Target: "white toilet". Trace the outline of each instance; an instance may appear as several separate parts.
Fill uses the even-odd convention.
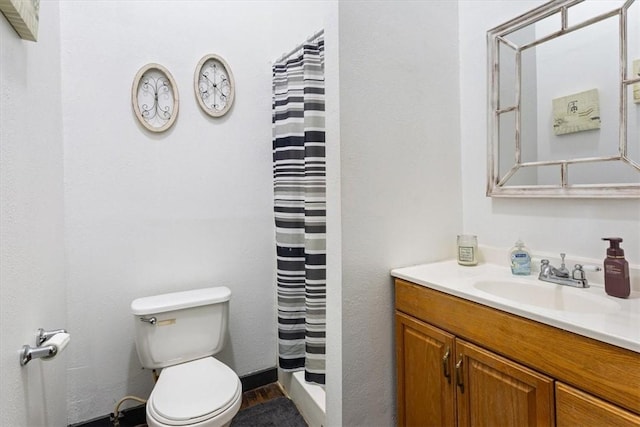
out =
[[[136,335],[136,348],[142,366],[151,369],[163,368],[146,405],[146,419],[149,427],[187,426],[196,427],[217,427],[228,426],[240,407],[242,399],[242,386],[237,374],[226,365],[211,356],[222,350],[227,329],[228,309],[231,292],[227,287],[214,287],[140,298],[131,302],[131,311],[134,316]]]

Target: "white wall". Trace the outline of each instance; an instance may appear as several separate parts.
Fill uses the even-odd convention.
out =
[[[461,151],[464,227],[465,232],[478,234],[479,243],[508,249],[520,236],[532,251],[543,251],[555,253],[565,252],[570,256],[604,259],[607,242],[600,241],[601,237],[618,236],[624,239],[623,245],[628,260],[636,264],[640,263],[640,200],[581,200],[493,199],[485,197],[486,167],[486,31],[544,2],[542,1],[488,1],[466,0],[459,2],[460,76]]]
[[[326,326],[327,330],[326,363],[327,376],[325,390],[326,426],[342,426],[342,375],[343,371],[342,348],[342,278],[341,213],[340,106],[339,41],[339,3],[335,2],[328,15],[325,25],[325,92],[326,126],[327,203],[327,293]]]
[[[455,237],[462,225],[459,153],[457,3],[446,1],[411,2],[381,1],[377,2],[341,2],[339,6],[340,147],[342,254],[342,423],[346,426],[389,426],[395,424],[395,389],[393,291],[390,269],[454,256]],[[333,414],[328,413],[328,425],[332,425]]]
[[[170,1],[115,1],[63,2],[61,8],[63,89],[69,286],[69,326],[74,332],[76,345],[70,355],[68,399],[70,423],[111,413],[114,403],[126,394],[147,396],[151,389],[151,373],[141,370],[134,347],[133,324],[128,305],[135,297],[213,285],[227,285],[232,291],[229,343],[219,357],[242,375],[276,366],[276,323],[274,279],[274,233],[272,207],[271,126],[271,62],[321,28],[329,2],[274,2]],[[173,128],[161,135],[151,135],[137,123],[130,105],[130,86],[139,67],[154,61],[165,66],[176,80],[181,100],[179,115]],[[215,121],[200,111],[193,94],[193,71],[200,57],[214,52],[228,60],[236,81],[236,101],[229,115]]]
[[[6,20],[0,15],[0,307],[0,426],[66,426],[66,405],[65,401],[67,350],[50,361],[33,360],[24,367],[19,366],[19,350],[26,344],[35,346],[35,330],[40,327],[54,329],[67,327],[63,225],[63,148],[61,119],[59,13],[58,1],[41,2],[38,43],[21,40]],[[79,344],[72,339],[69,349]]]

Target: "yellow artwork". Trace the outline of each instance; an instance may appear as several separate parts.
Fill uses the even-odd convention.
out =
[[[599,107],[599,97],[597,88],[590,90],[559,98],[553,99],[552,103],[553,117],[553,129],[555,135],[559,135],[595,129],[599,129],[601,123]]]

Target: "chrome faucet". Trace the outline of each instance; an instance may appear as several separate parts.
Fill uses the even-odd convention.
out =
[[[541,264],[539,276],[539,280],[557,284],[581,288],[588,288],[589,286],[585,273],[585,271],[599,271],[602,269],[597,266],[587,266],[579,264],[575,264],[574,268],[571,273],[566,267],[564,260],[565,254],[561,252],[561,266],[558,268],[553,267],[547,259],[541,260]]]

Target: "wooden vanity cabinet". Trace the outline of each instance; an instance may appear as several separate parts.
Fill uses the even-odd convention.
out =
[[[457,410],[459,426],[554,426],[554,400],[552,379],[474,345],[457,338],[456,343]]]
[[[640,417],[634,415],[609,403],[562,383],[556,383],[556,400],[557,404],[556,417],[556,427],[595,426],[636,427],[640,426]]]
[[[453,376],[454,336],[439,329],[401,313],[396,312],[396,347],[398,383],[397,393],[398,405],[398,426],[456,426],[455,387]]]
[[[564,331],[396,278],[396,342],[398,426],[577,426],[640,426],[640,354]]]
[[[397,311],[396,316],[396,346],[398,370],[398,426],[553,426],[553,380],[423,322]]]

